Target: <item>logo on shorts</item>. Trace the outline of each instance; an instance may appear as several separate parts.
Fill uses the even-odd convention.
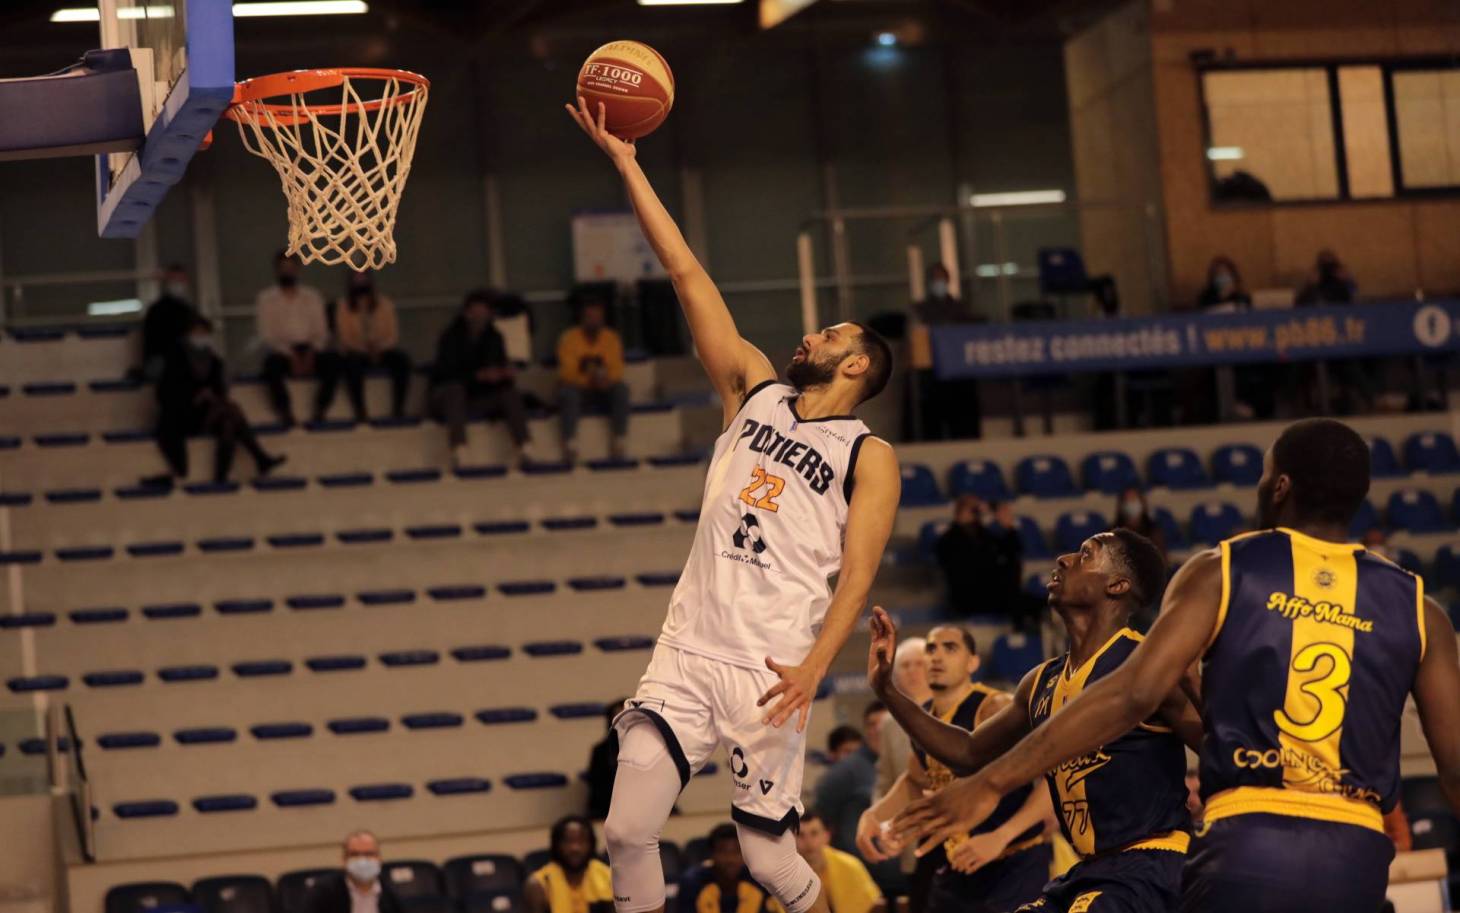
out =
[[[748,774],[748,764],[746,763],[743,750],[737,746],[732,751],[730,759],[731,772],[737,779],[746,777]]]
[[[762,537],[762,532],[755,514],[745,513],[737,530],[733,536],[733,544],[738,549],[748,549],[757,554],[764,552],[767,546]]]
[[[758,782],[763,796],[768,794],[771,789],[774,785],[773,781],[765,779],[760,779]]]

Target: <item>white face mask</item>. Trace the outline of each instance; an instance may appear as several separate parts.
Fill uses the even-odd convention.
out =
[[[215,343],[212,335],[190,335],[188,338],[190,344],[196,349],[201,350],[212,351],[215,347]]]
[[[934,279],[928,285],[930,296],[942,298],[948,295],[949,291],[949,285],[948,281],[941,279]]]
[[[1124,517],[1128,519],[1135,519],[1140,517],[1144,512],[1140,501],[1136,499],[1127,499],[1121,503],[1121,512]]]
[[[381,868],[381,862],[377,858],[365,856],[352,856],[346,860],[345,868],[350,877],[360,883],[372,882],[378,878]]]
[[[186,282],[176,281],[170,281],[165,284],[164,289],[167,294],[172,297],[184,299],[188,298],[190,289]]]

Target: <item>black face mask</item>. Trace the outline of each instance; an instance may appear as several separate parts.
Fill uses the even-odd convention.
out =
[[[298,281],[297,276],[281,274],[276,277],[277,284],[282,288],[292,288],[296,286]]]

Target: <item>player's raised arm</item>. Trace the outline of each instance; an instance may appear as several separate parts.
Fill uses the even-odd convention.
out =
[[[855,468],[854,485],[846,522],[843,558],[835,591],[826,612],[822,628],[809,653],[798,665],[785,665],[768,656],[765,663],[781,680],[757,701],[763,708],[777,697],[781,699],[766,711],[765,722],[778,728],[797,713],[797,731],[803,730],[820,681],[848,638],[864,608],[893,525],[900,496],[900,475],[894,451],[885,441],[869,436],[864,440]]]
[[[695,256],[637,162],[634,143],[616,138],[604,128],[604,109],[601,102],[593,113],[581,95],[576,108],[569,104],[566,109],[582,129],[609,156],[622,177],[643,232],[673,284],[691,330],[698,356],[723,402],[727,424],[738,410],[745,394],[758,383],[775,378],[776,372],[763,354],[741,337],[721,294]]]
[[[1434,600],[1426,598],[1423,621],[1427,634],[1427,642],[1412,691],[1430,749],[1436,763],[1438,780],[1452,811],[1460,817],[1460,664],[1457,660],[1457,647],[1450,623],[1443,610]]]

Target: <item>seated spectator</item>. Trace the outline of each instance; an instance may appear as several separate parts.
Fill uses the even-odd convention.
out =
[[[745,866],[735,825],[726,823],[716,826],[708,835],[709,857],[704,864],[691,868],[682,876],[676,901],[676,913],[779,913],[781,907],[764,889],[751,878]]]
[[[814,805],[825,816],[833,837],[833,845],[846,852],[856,852],[855,839],[857,823],[872,801],[877,777],[877,755],[874,740],[887,715],[886,707],[875,700],[864,709],[862,731],[850,726],[838,726],[830,734],[828,740],[828,754],[832,762],[817,783]]]
[[[1336,388],[1336,396],[1332,404],[1311,402],[1312,409],[1330,409],[1340,415],[1358,414],[1372,410],[1379,387],[1381,364],[1378,359],[1346,359],[1325,363]],[[1352,274],[1331,249],[1320,250],[1308,281],[1299,291],[1296,300],[1297,306],[1347,305],[1357,301],[1357,286]],[[1305,366],[1300,381],[1310,394],[1317,391],[1312,367]]]
[[[344,867],[342,872],[316,883],[309,896],[307,913],[400,913],[401,905],[390,885],[381,880],[381,854],[378,840],[372,832],[361,830],[348,835],[343,844]]]
[[[1220,313],[1251,310],[1251,298],[1243,283],[1237,265],[1228,257],[1219,254],[1211,260],[1208,268],[1207,281],[1199,296],[1198,305],[1201,310],[1210,313]]]
[[[528,913],[613,913],[613,895],[610,868],[596,857],[596,841],[591,822],[580,816],[567,816],[555,822],[550,831],[549,862],[529,875],[524,889],[524,899]]]
[[[881,891],[862,861],[856,856],[831,845],[833,833],[820,813],[809,809],[801,818],[796,837],[797,850],[820,879],[821,889],[828,900],[831,913],[871,913],[886,910],[886,904]]]
[[[908,423],[916,412],[919,422],[921,440],[944,440],[975,439],[981,436],[981,418],[978,381],[971,379],[939,379],[930,368],[917,368],[910,375]],[[952,287],[949,270],[942,263],[932,263],[926,271],[926,298],[911,305],[913,315],[919,323],[930,326],[954,323],[983,322],[973,313],[970,303],[958,296],[958,290]],[[913,438],[913,429],[908,427],[908,437]]]
[[[323,298],[316,289],[299,283],[300,260],[282,249],[275,256],[275,283],[258,293],[255,303],[257,334],[266,349],[262,370],[272,406],[279,421],[291,428],[295,422],[286,379],[316,376],[318,380],[313,417],[316,422],[322,420],[333,398],[338,378],[338,356],[329,350],[330,337]]]
[[[1357,298],[1357,285],[1352,275],[1331,249],[1323,249],[1318,253],[1314,267],[1307,282],[1298,292],[1295,303],[1299,306],[1310,306],[1326,304],[1352,304]]]
[[[264,451],[240,407],[228,395],[222,359],[215,353],[211,322],[195,314],[186,337],[174,344],[164,361],[156,388],[159,411],[157,442],[172,474],[146,479],[148,484],[170,486],[173,482],[186,480],[189,470],[187,440],[189,436],[204,433],[215,437],[214,482],[228,482],[237,445],[242,445],[254,460],[259,476],[266,475],[285,461],[284,457],[271,455]]]
[[[142,377],[149,381],[155,381],[161,374],[164,362],[176,343],[188,333],[198,313],[191,302],[188,275],[181,265],[172,264],[165,269],[161,277],[162,293],[147,309],[142,328]]]
[[[514,462],[520,466],[528,461],[529,432],[525,404],[515,385],[516,369],[508,362],[502,337],[491,324],[493,302],[498,293],[480,288],[466,294],[460,314],[445,328],[439,339],[431,377],[430,408],[433,415],[448,424],[453,466],[465,465],[466,447],[466,424],[470,418],[505,417],[514,450]]]
[[[411,358],[400,348],[397,316],[393,301],[375,288],[373,274],[368,272],[350,272],[346,295],[334,304],[334,326],[347,389],[356,422],[368,421],[364,392],[364,377],[371,368],[383,368],[390,374],[392,393],[392,417],[403,418],[411,371]]]
[[[600,299],[588,298],[580,303],[577,325],[564,331],[557,344],[559,384],[558,403],[561,423],[562,459],[570,465],[577,460],[576,434],[579,418],[584,411],[610,415],[611,439],[610,448],[613,459],[622,459],[629,418],[629,390],[623,379],[624,361],[622,342],[617,332],[606,325],[606,307]]]
[[[1022,587],[1022,546],[1012,509],[1007,503],[988,505],[975,495],[963,495],[955,501],[954,522],[936,542],[935,553],[947,584],[950,610],[953,617],[966,617],[973,614],[1001,615],[1009,618],[1020,631],[1032,632],[1037,624],[1041,604],[1024,593]]]
[[[1122,528],[1129,529],[1152,541],[1164,556],[1167,548],[1164,538],[1164,531],[1156,522],[1151,514],[1146,496],[1141,489],[1131,486],[1121,492],[1116,501],[1114,528]]]
[[[597,821],[606,820],[616,776],[619,742],[617,732],[613,725],[613,721],[626,704],[626,699],[618,699],[605,704],[606,735],[591,750],[586,779],[588,790],[588,817]]]

